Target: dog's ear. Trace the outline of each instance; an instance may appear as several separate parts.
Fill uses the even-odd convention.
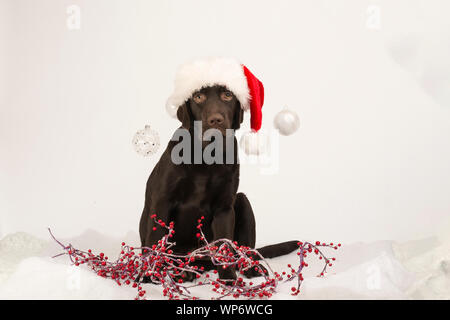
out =
[[[179,107],[177,111],[177,116],[178,120],[182,123],[182,127],[188,130],[190,129],[191,123],[191,114],[189,106],[189,101],[186,101],[185,103],[180,106]]]
[[[240,128],[240,124],[243,122],[244,112],[238,100],[237,105],[237,109],[235,112],[233,122],[233,129],[236,130]]]

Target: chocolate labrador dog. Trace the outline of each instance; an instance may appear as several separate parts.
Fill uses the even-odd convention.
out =
[[[233,163],[224,162],[208,164],[203,160],[199,163],[194,163],[194,156],[192,151],[188,163],[175,164],[172,160],[172,151],[178,141],[171,140],[152,172],[146,186],[145,203],[140,222],[140,236],[143,247],[150,247],[164,236],[166,230],[159,227],[153,229],[155,222],[149,217],[154,214],[166,223],[174,222],[175,233],[172,240],[177,244],[173,247],[174,253],[185,254],[199,246],[199,241],[196,236],[198,219],[204,216],[202,229],[208,241],[224,238],[235,240],[240,245],[255,247],[255,217],[249,201],[244,193],[237,193],[239,181],[238,145],[233,133],[234,146],[231,151],[235,159]],[[182,123],[182,128],[188,130],[193,138],[194,134],[194,121],[201,121],[203,133],[209,129],[218,129],[226,140],[226,129],[238,130],[243,119],[243,111],[235,95],[224,86],[209,86],[194,93],[177,111],[177,117]],[[286,254],[297,249],[297,241],[290,241],[257,249],[265,257],[270,258]],[[219,278],[225,280],[236,279],[235,269],[230,268],[224,269],[218,268]],[[208,145],[208,141],[202,143],[203,149]],[[230,150],[226,150],[223,155],[224,159]],[[245,274],[249,277],[253,276],[251,271]]]

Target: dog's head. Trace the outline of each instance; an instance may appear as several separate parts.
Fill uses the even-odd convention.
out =
[[[184,128],[189,130],[193,127],[194,121],[201,121],[202,125],[202,131],[204,132],[209,129],[218,129],[224,137],[227,129],[239,129],[243,119],[243,111],[239,102],[234,94],[224,86],[209,86],[195,92],[192,95],[185,103],[178,108],[177,113],[177,118],[181,121]]]

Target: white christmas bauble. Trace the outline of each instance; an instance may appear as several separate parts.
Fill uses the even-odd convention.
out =
[[[177,114],[178,106],[174,105],[170,98],[166,102],[166,110],[171,117],[176,118],[177,116]]]
[[[155,154],[159,148],[160,142],[159,136],[157,132],[151,129],[149,125],[146,125],[144,129],[137,132],[134,136],[132,141],[135,151],[139,154],[143,156],[149,156]]]
[[[268,136],[262,133],[258,133],[253,131],[243,134],[240,140],[240,146],[247,155],[260,155],[266,153],[268,149],[269,145],[269,141]]]
[[[278,130],[280,134],[287,136],[292,134],[294,133],[299,129],[300,125],[300,121],[298,116],[296,112],[293,111],[288,109],[284,109],[277,114],[274,119],[274,127]]]

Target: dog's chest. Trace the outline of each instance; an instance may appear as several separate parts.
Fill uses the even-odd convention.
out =
[[[185,208],[188,207],[193,207],[200,209],[208,210],[215,205],[216,201],[220,201],[221,195],[224,194],[225,190],[229,190],[229,185],[231,181],[226,175],[216,174],[198,174],[186,175],[179,184],[177,192],[178,198],[177,200],[178,204]]]
[[[206,197],[207,193],[208,187],[211,183],[211,178],[207,176],[198,176],[194,177],[191,177],[190,179],[192,183],[191,186],[193,187],[188,190],[188,197],[192,198],[203,199]]]

